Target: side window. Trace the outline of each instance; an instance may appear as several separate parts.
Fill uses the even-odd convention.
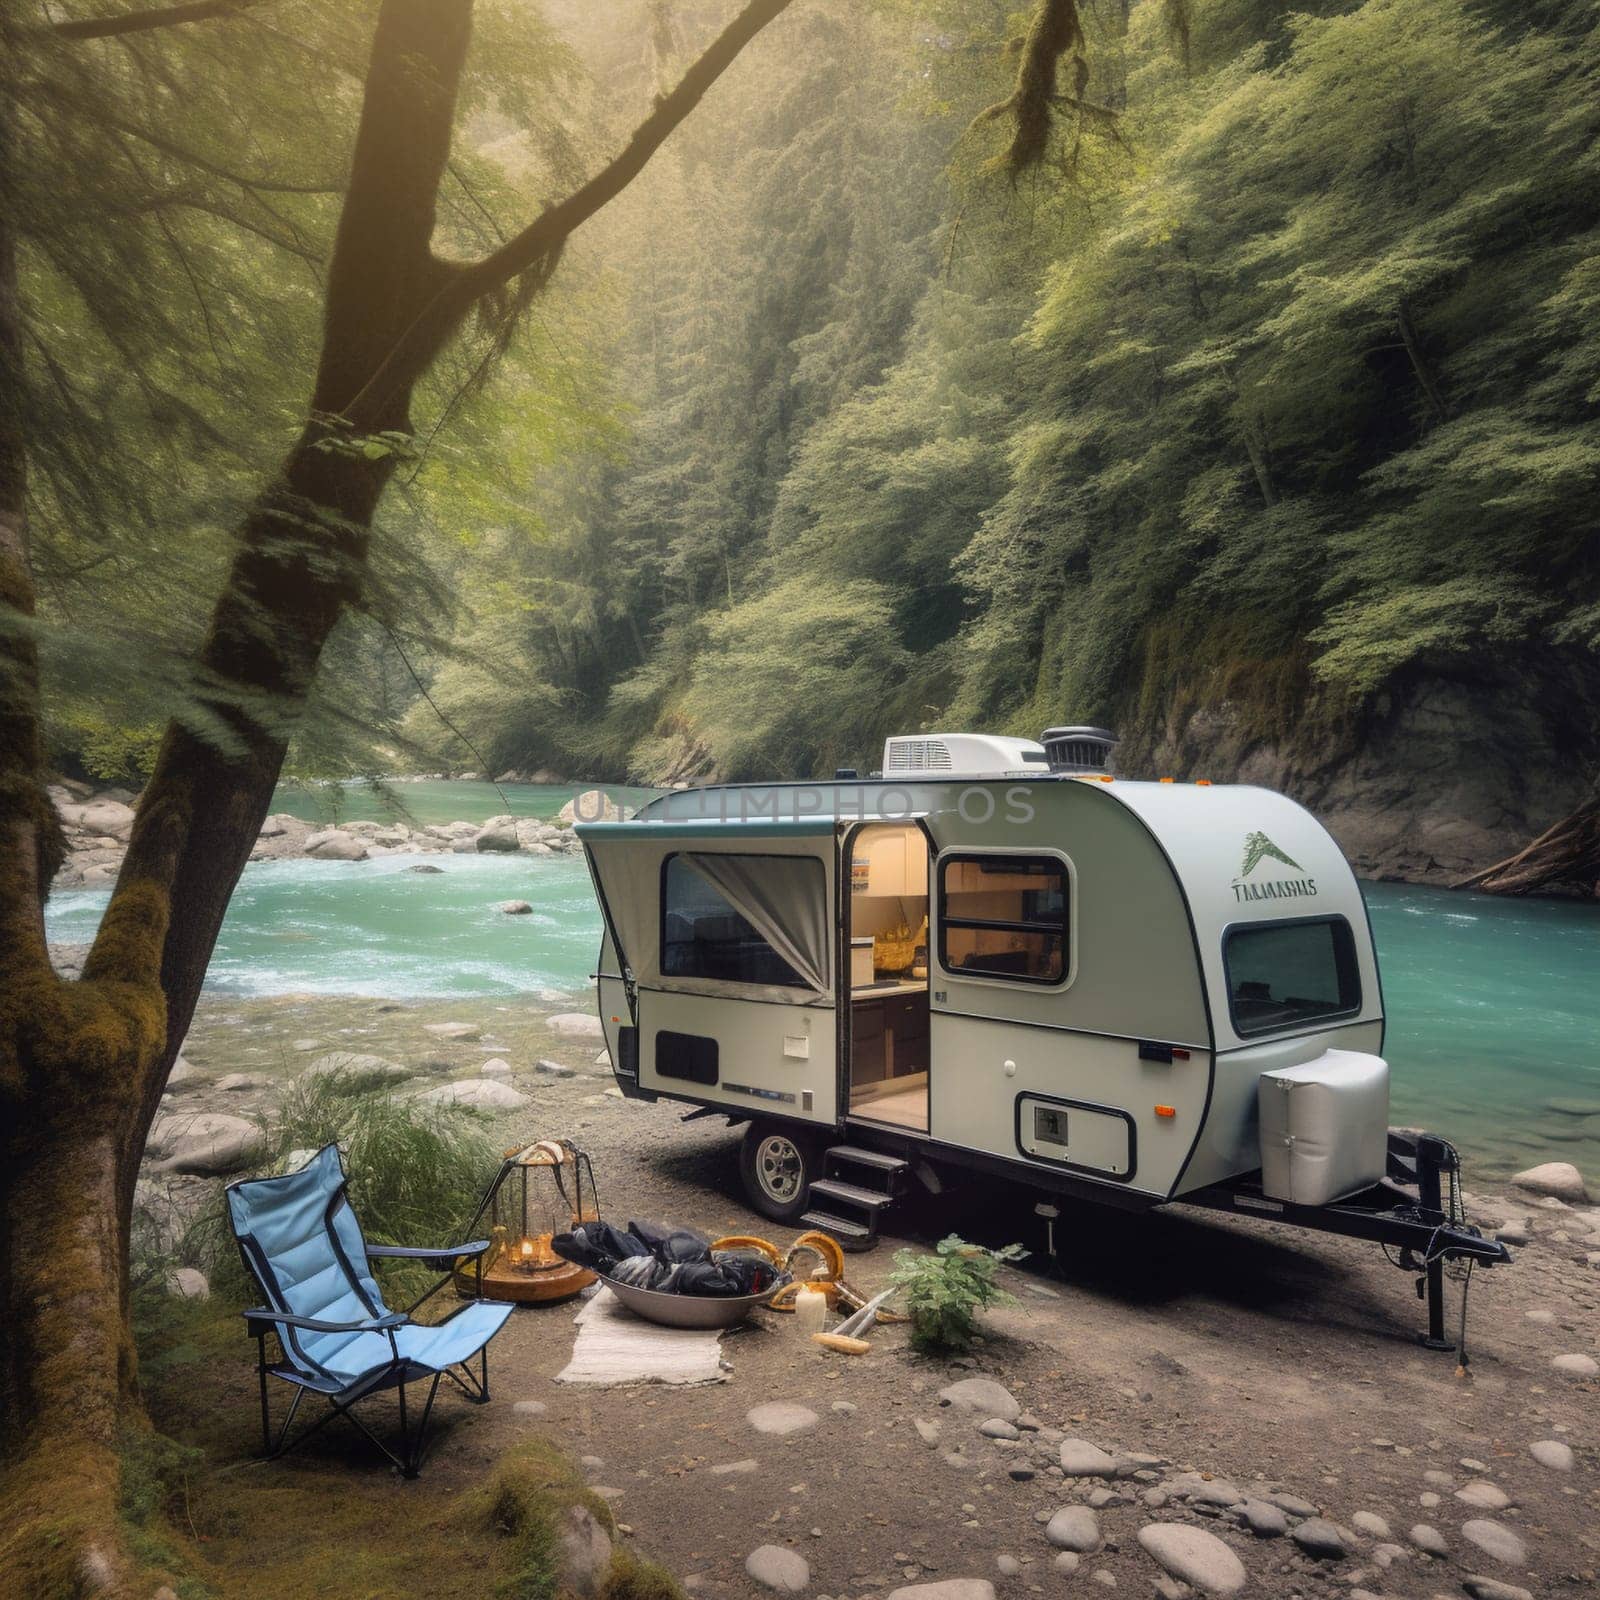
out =
[[[1237,925],[1225,932],[1224,960],[1233,1026],[1241,1038],[1268,1033],[1357,1012],[1362,1000],[1354,938],[1346,920],[1340,917]]]
[[[1067,970],[1069,880],[1066,865],[1055,857],[972,853],[944,857],[939,864],[939,960],[946,971],[969,976],[1045,984],[1060,984]]]
[[[694,870],[681,855],[669,856],[664,874],[661,967],[662,975],[803,988],[813,987],[737,907],[701,873]],[[821,863],[790,859],[779,863],[789,873],[815,874],[815,894],[820,904],[826,892]],[[731,867],[760,869],[763,857],[729,856],[723,858]]]

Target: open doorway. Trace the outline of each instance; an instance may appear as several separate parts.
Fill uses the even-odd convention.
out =
[[[929,1030],[928,950],[929,850],[923,829],[913,823],[870,824],[855,831],[850,846],[847,928],[849,959],[847,971],[848,1116],[920,1132],[928,1132]]]

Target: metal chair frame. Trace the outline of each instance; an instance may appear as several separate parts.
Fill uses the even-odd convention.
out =
[[[491,1242],[483,1239],[444,1249],[365,1245],[368,1258],[401,1258],[444,1263],[443,1276],[401,1313],[393,1313],[366,1293],[332,1226],[337,1207],[350,1205],[345,1182],[330,1197],[323,1223],[349,1286],[372,1315],[359,1321],[339,1322],[300,1316],[272,1303],[245,1310],[246,1334],[256,1339],[264,1459],[273,1460],[295,1449],[337,1417],[353,1425],[405,1478],[417,1478],[427,1449],[428,1430],[441,1380],[447,1375],[472,1404],[485,1404],[490,1398],[486,1341],[477,1352],[478,1370],[472,1371],[472,1358],[438,1370],[399,1355],[395,1331],[414,1324],[412,1314],[451,1280],[460,1260],[474,1260],[476,1295],[436,1326],[443,1326],[482,1300],[482,1259]],[[288,1347],[294,1330],[313,1332],[383,1332],[389,1340],[392,1360],[343,1385],[298,1346]],[[400,1435],[398,1454],[353,1412],[358,1401],[389,1388],[398,1388]],[[246,1269],[269,1303],[282,1299],[272,1268],[252,1235],[235,1234]],[[293,1385],[296,1393],[275,1435],[271,1426],[268,1377]],[[289,1434],[306,1393],[321,1394],[330,1409],[292,1438]],[[406,1392],[408,1385],[425,1381],[429,1384],[419,1419],[412,1425]],[[277,1341],[279,1360],[268,1360],[267,1338]],[[264,1179],[245,1179],[227,1187],[234,1188]]]

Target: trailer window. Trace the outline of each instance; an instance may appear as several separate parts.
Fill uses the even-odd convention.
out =
[[[661,970],[663,975],[819,990],[827,987],[826,954],[812,925],[826,933],[826,882],[821,862],[810,858],[721,854],[707,858],[691,854],[670,856],[665,865],[662,906]],[[720,875],[726,889],[706,875],[713,869]],[[774,941],[788,945],[792,960],[779,951]],[[745,900],[742,910],[729,896]],[[767,932],[759,930],[754,919],[761,920]]]
[[[1342,917],[1250,924],[1229,928],[1224,939],[1224,958],[1233,1026],[1241,1038],[1276,1031],[1357,1012],[1361,1002],[1359,973],[1354,940],[1349,924]]]
[[[968,976],[1045,984],[1060,984],[1067,970],[1068,878],[1066,865],[1056,857],[974,853],[944,857],[939,866],[939,941],[941,965],[950,972]]]

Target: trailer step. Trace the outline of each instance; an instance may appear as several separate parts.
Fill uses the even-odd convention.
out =
[[[841,1201],[869,1210],[881,1210],[891,1205],[895,1197],[887,1192],[866,1188],[832,1178],[822,1178],[813,1181],[810,1187],[810,1197],[814,1203],[818,1198]]]
[[[848,1247],[866,1248],[876,1240],[876,1228],[867,1224],[849,1220],[821,1210],[809,1210],[798,1219],[807,1227],[825,1232],[837,1238]]]
[[[838,1145],[828,1148],[826,1156],[844,1164],[873,1169],[888,1175],[897,1176],[909,1169],[909,1164],[904,1159],[861,1147],[846,1145]]]

